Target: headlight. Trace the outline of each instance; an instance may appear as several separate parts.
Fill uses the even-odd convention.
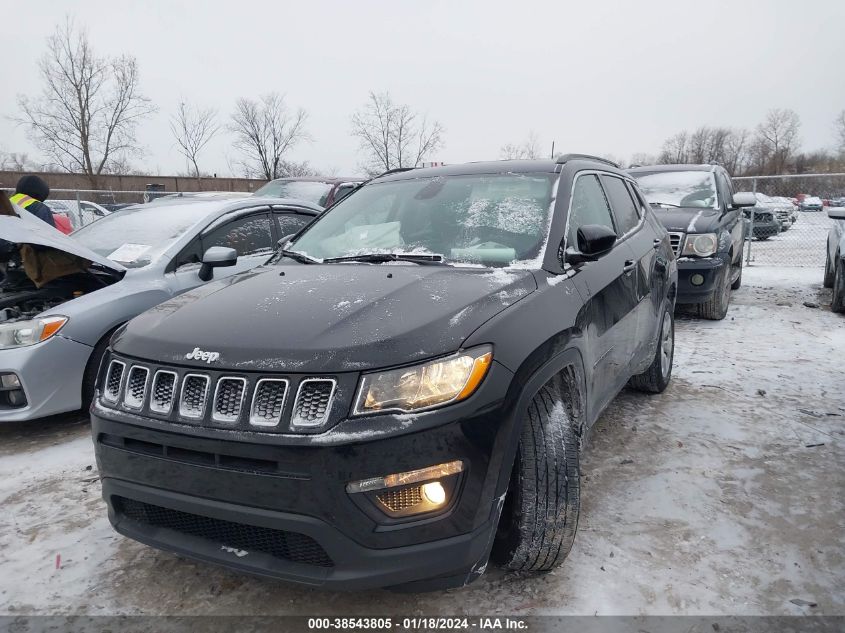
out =
[[[415,366],[364,375],[359,388],[354,410],[355,414],[390,411],[410,412],[422,410],[466,399],[475,392],[488,372],[492,359],[492,349],[488,344],[448,357]]]
[[[704,257],[712,255],[717,252],[718,246],[718,239],[716,234],[709,233],[705,234],[691,234],[687,235],[682,254],[684,256],[697,256]]]
[[[33,345],[51,337],[59,331],[69,319],[67,317],[59,316],[52,316],[37,319],[0,324],[0,349],[8,349]]]

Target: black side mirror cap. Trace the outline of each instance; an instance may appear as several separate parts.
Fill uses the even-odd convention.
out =
[[[584,225],[579,227],[577,233],[578,251],[568,250],[565,253],[566,262],[570,264],[575,265],[588,261],[593,261],[613,248],[618,238],[614,230],[604,225]]]
[[[238,257],[237,252],[234,248],[222,247],[217,246],[208,248],[203,255],[202,262],[198,275],[202,281],[208,281],[212,279],[213,275],[213,269],[219,267],[227,267],[234,266],[237,262]]]

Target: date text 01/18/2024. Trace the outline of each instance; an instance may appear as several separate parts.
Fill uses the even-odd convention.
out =
[[[400,620],[388,617],[382,618],[352,617],[348,618],[308,618],[308,630],[377,630],[390,631],[397,630],[402,631],[427,630],[475,630],[482,631],[505,630],[528,630],[527,622],[521,618],[501,617],[479,617],[475,618],[459,617],[454,618],[444,617],[414,617],[404,618]]]

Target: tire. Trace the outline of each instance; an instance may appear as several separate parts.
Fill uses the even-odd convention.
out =
[[[826,260],[824,272],[823,285],[826,288],[833,288],[834,282],[834,275],[835,271],[832,269],[829,251],[827,251],[826,256]]]
[[[492,559],[508,570],[541,572],[552,570],[564,561],[574,542],[580,509],[580,470],[579,461],[580,441],[570,414],[557,390],[547,384],[534,398],[525,415],[518,449],[492,553]]]
[[[628,383],[631,387],[638,390],[651,393],[660,393],[664,391],[670,382],[673,365],[674,345],[674,316],[673,311],[666,309],[663,314],[658,335],[657,347],[653,361],[647,370],[641,374],[633,376]]]
[[[742,283],[743,263],[742,253],[741,252],[738,265],[739,273],[735,281],[731,285],[731,290],[737,290],[741,287]]]
[[[730,267],[726,267],[722,280],[720,280],[721,285],[707,301],[698,305],[698,313],[700,317],[711,320],[723,320],[727,314],[730,301],[731,289],[731,282]]]
[[[117,328],[114,328],[101,338],[95,347],[88,361],[83,377],[81,399],[81,412],[87,412],[91,405],[95,390],[99,367],[107,348],[112,335]]]
[[[845,264],[841,261],[837,261],[835,267],[831,308],[833,312],[841,313],[845,313]]]
[[[758,235],[758,240],[763,241],[764,241],[769,239],[770,235],[760,235],[759,237]]]

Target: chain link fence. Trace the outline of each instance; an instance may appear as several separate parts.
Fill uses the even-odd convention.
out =
[[[804,267],[824,268],[825,252],[828,233],[833,222],[827,215],[827,210],[832,206],[845,206],[845,173],[746,177],[736,177],[732,179],[736,191],[747,191],[755,193],[758,205],[744,210],[748,231],[746,263],[767,266]]]

